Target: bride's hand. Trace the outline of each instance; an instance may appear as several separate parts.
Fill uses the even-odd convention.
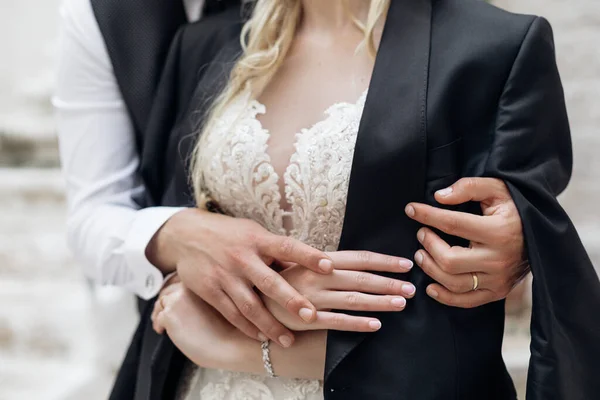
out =
[[[405,268],[400,267],[397,258],[369,252],[341,251],[328,254],[336,266],[332,274],[326,275],[318,274],[298,265],[290,266],[281,272],[281,276],[317,308],[317,320],[311,324],[307,324],[290,313],[266,296],[262,296],[266,306],[275,317],[288,328],[295,331],[312,330],[333,330],[371,332],[378,330],[382,324],[376,318],[353,316],[338,312],[331,312],[332,309],[339,310],[394,312],[402,311],[406,305],[406,298],[412,298],[416,290],[414,286],[407,282],[378,275],[366,271],[391,272],[406,272]]]
[[[160,333],[166,332],[177,348],[187,357],[199,366],[207,368],[219,368],[229,364],[228,357],[234,357],[237,350],[232,344],[234,338],[241,333],[233,326],[218,312],[204,301],[189,290],[180,282],[175,282],[164,288],[155,304],[152,316],[153,326],[156,331]]]

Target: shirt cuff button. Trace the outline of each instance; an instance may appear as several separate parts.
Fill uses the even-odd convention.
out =
[[[146,279],[146,288],[150,289],[154,287],[155,285],[155,279],[153,275],[148,275]]]

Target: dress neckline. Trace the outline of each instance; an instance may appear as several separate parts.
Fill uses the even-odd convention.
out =
[[[269,190],[272,194],[271,201],[277,204],[272,206],[275,210],[275,221],[278,231],[282,234],[287,236],[296,237],[300,227],[296,218],[299,214],[296,209],[296,205],[293,200],[289,182],[291,180],[290,175],[290,169],[298,156],[298,144],[302,137],[310,134],[322,126],[327,124],[334,118],[341,113],[359,110],[361,118],[369,88],[366,88],[355,102],[344,101],[340,102],[336,102],[323,111],[323,118],[317,121],[308,128],[303,128],[294,134],[294,150],[290,156],[289,160],[283,174],[283,183],[280,187],[281,177],[274,168],[268,149],[268,143],[271,136],[270,130],[264,127],[262,123],[256,116],[260,114],[264,115],[267,111],[267,107],[256,99],[252,99],[250,91],[246,91],[245,100],[245,111],[256,127],[258,132],[262,134],[264,142],[264,159],[266,164],[272,175],[270,180]],[[281,207],[281,186],[285,193],[286,201],[290,209],[289,211]],[[293,221],[293,227],[288,230],[284,227],[283,217],[291,217]],[[339,127],[339,129],[345,129],[345,127]]]

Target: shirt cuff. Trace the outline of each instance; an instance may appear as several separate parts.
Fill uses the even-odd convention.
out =
[[[132,291],[145,300],[151,299],[157,295],[163,286],[166,279],[160,270],[149,261],[146,256],[146,249],[149,243],[159,229],[175,214],[183,210],[185,208],[173,207],[150,207],[136,212],[136,216],[127,235],[123,246],[125,261],[129,269],[132,273],[133,279],[128,286]]]

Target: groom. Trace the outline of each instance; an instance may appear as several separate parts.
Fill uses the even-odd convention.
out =
[[[493,215],[481,217],[477,226],[473,226],[463,214],[421,204],[406,204],[406,215],[424,224],[449,234],[476,240],[480,235],[494,231],[497,239],[496,244],[487,245],[489,252],[481,252],[485,257],[477,256],[449,257],[450,246],[432,230],[421,230],[418,235],[425,251],[415,256],[418,265],[438,283],[430,285],[427,289],[427,294],[443,304],[460,307],[474,307],[505,298],[512,289],[528,271],[526,260],[522,260],[523,242],[521,222],[515,206],[506,187],[501,181],[483,178],[462,179],[449,188],[436,194],[437,201],[444,205],[455,205],[471,201],[494,204],[496,209],[503,210],[505,225],[498,231],[492,221]],[[203,18],[234,8],[240,9],[240,0],[187,0],[184,5],[181,0],[90,0],[114,71],[114,77],[119,87],[135,136],[138,152],[143,148],[145,132],[155,94],[170,44],[178,29],[201,11]],[[141,348],[130,349],[116,384],[114,393],[119,393],[119,398],[129,398],[140,397],[135,385],[136,379],[135,368],[129,368],[127,363],[134,363],[141,352]],[[485,273],[489,278],[487,290],[475,290],[478,284],[470,279],[474,272]],[[486,260],[492,252],[504,261],[505,269],[500,271],[487,266]],[[464,268],[465,265],[477,265],[473,271]],[[202,298],[204,293],[196,293]]]

